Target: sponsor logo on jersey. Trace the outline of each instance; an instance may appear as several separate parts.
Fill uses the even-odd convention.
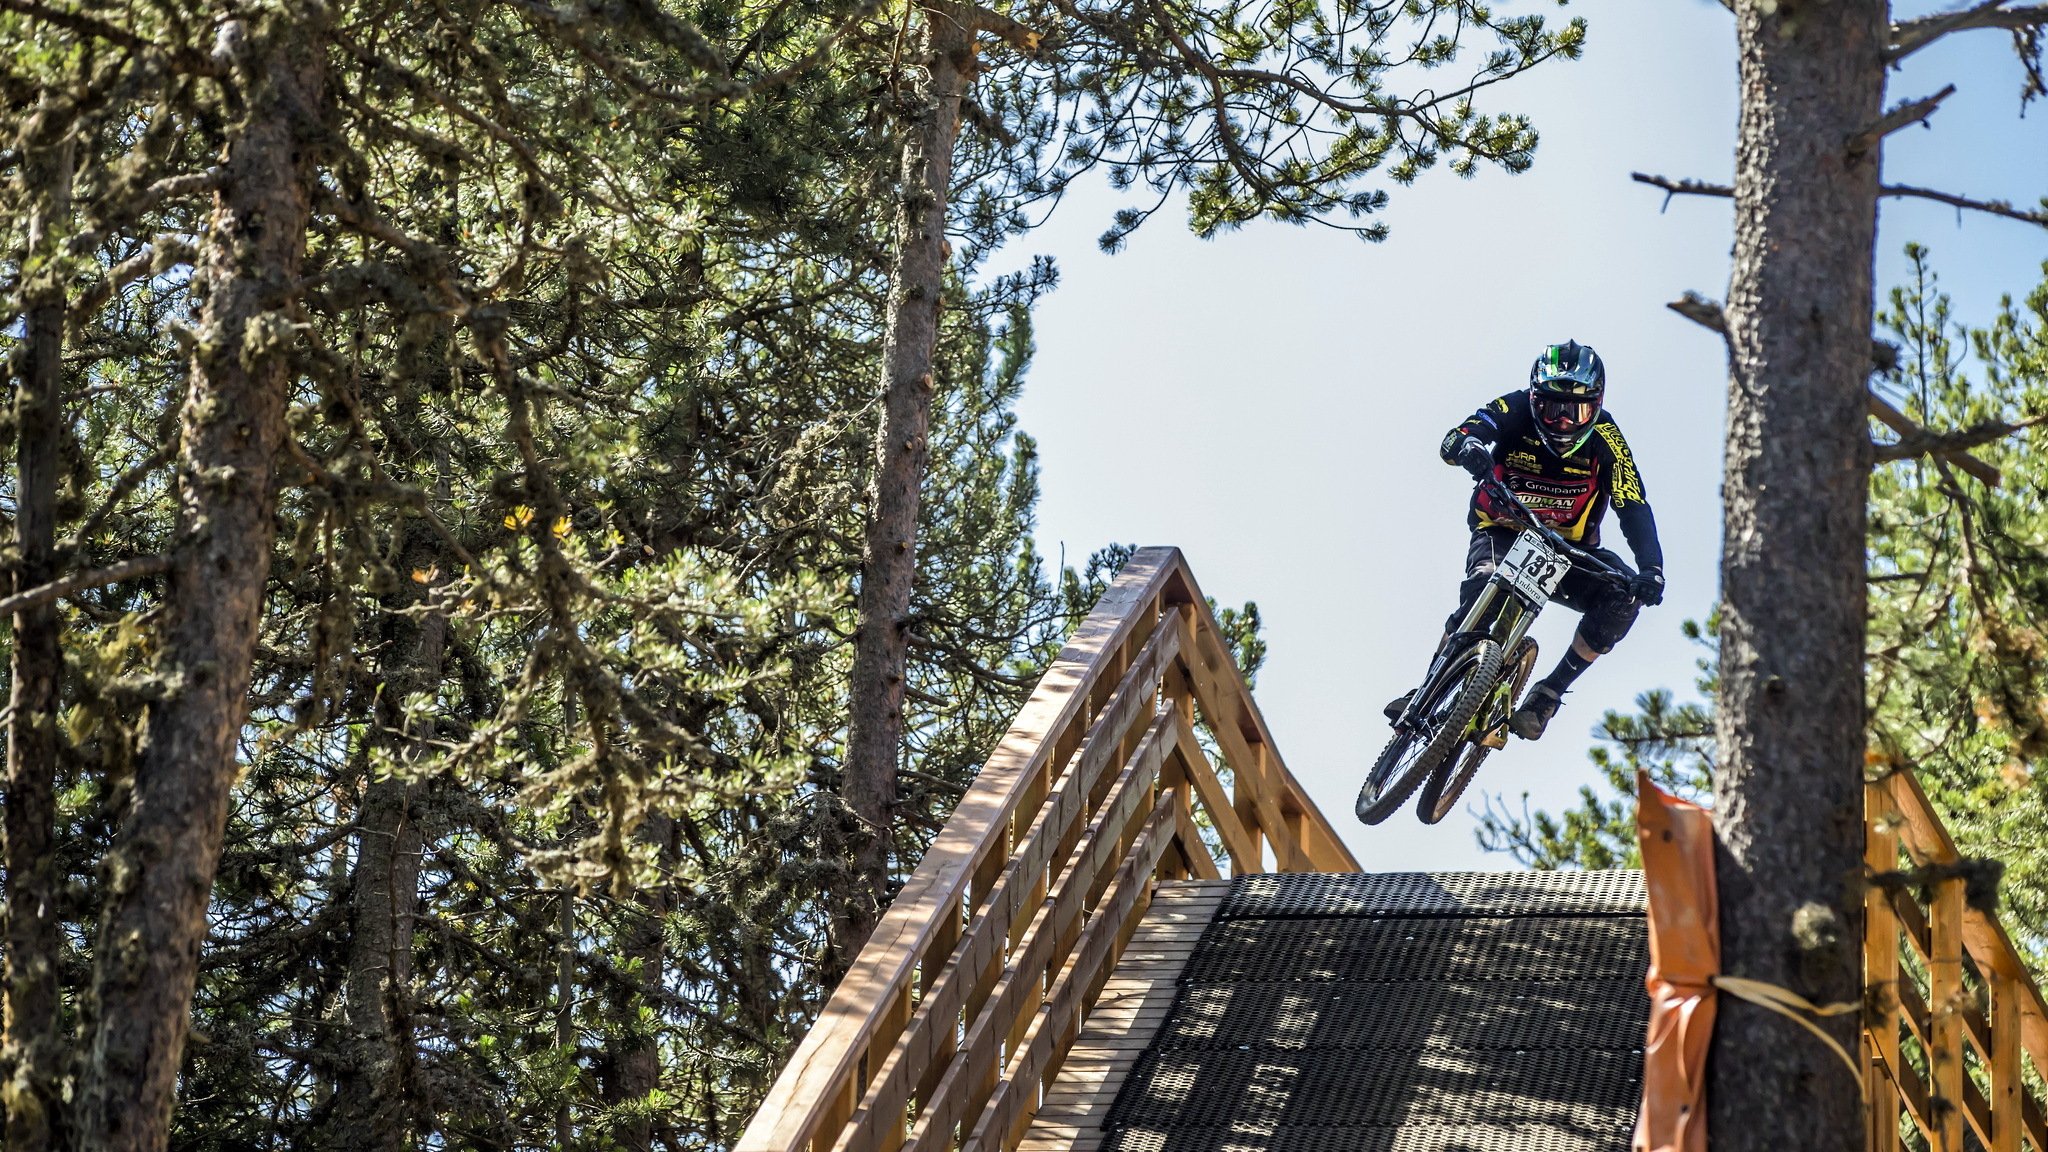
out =
[[[1505,458],[1503,462],[1508,469],[1534,471],[1540,470],[1540,462],[1534,454],[1526,452],[1511,452]]]
[[[1539,477],[1517,475],[1509,478],[1509,486],[1520,495],[1524,494],[1575,499],[1585,496],[1591,486],[1585,481],[1555,480]]]
[[[1629,448],[1615,424],[1604,420],[1596,424],[1596,429],[1609,448],[1615,460],[1615,470],[1611,488],[1611,496],[1617,507],[1644,502],[1639,473]]]

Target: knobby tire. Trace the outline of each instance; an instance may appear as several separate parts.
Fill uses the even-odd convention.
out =
[[[1417,816],[1423,823],[1433,825],[1447,817],[1476,774],[1477,770],[1493,749],[1474,741],[1454,768],[1446,764],[1431,774],[1417,799]],[[1504,671],[1511,681],[1506,710],[1510,716],[1517,706],[1538,658],[1537,647],[1533,638],[1525,638],[1517,647],[1514,657]]]
[[[1433,729],[1420,733],[1397,732],[1382,753],[1360,791],[1356,807],[1357,818],[1369,825],[1378,825],[1399,809],[1411,793],[1463,742],[1472,719],[1492,691],[1501,672],[1503,656],[1498,643],[1482,639],[1458,655],[1453,670],[1443,679],[1441,688],[1419,704],[1422,716],[1436,715],[1436,705],[1448,695],[1456,695]],[[1375,797],[1371,794],[1373,781],[1394,768],[1413,743],[1426,737],[1429,742],[1412,764]]]

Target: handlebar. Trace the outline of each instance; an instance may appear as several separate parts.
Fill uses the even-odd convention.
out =
[[[1519,514],[1521,529],[1536,532],[1580,568],[1597,578],[1618,585],[1626,585],[1633,574],[1608,562],[1598,556],[1564,539],[1562,535],[1546,525],[1497,477],[1487,476],[1480,479],[1479,486],[1490,495]]]

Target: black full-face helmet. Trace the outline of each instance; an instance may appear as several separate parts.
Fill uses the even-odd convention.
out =
[[[1569,456],[1585,444],[1603,407],[1605,384],[1605,365],[1592,348],[1573,341],[1548,346],[1533,364],[1530,380],[1531,407],[1540,435],[1547,447],[1560,457]]]

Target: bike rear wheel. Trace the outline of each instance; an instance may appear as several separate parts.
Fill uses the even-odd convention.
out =
[[[1433,825],[1446,818],[1454,808],[1482,763],[1493,749],[1489,745],[1473,740],[1461,760],[1454,765],[1446,763],[1432,773],[1417,799],[1417,816],[1423,823]],[[1517,646],[1504,671],[1504,705],[1497,715],[1482,716],[1479,726],[1479,736],[1505,724],[1507,717],[1513,711],[1531,675],[1538,658],[1538,648],[1533,638],[1526,638]]]
[[[1421,719],[1416,729],[1397,732],[1381,754],[1358,796],[1355,813],[1362,822],[1374,826],[1391,816],[1421,783],[1469,737],[1472,720],[1493,689],[1502,671],[1503,654],[1497,642],[1480,640],[1453,656],[1427,697],[1415,701],[1414,711]]]

